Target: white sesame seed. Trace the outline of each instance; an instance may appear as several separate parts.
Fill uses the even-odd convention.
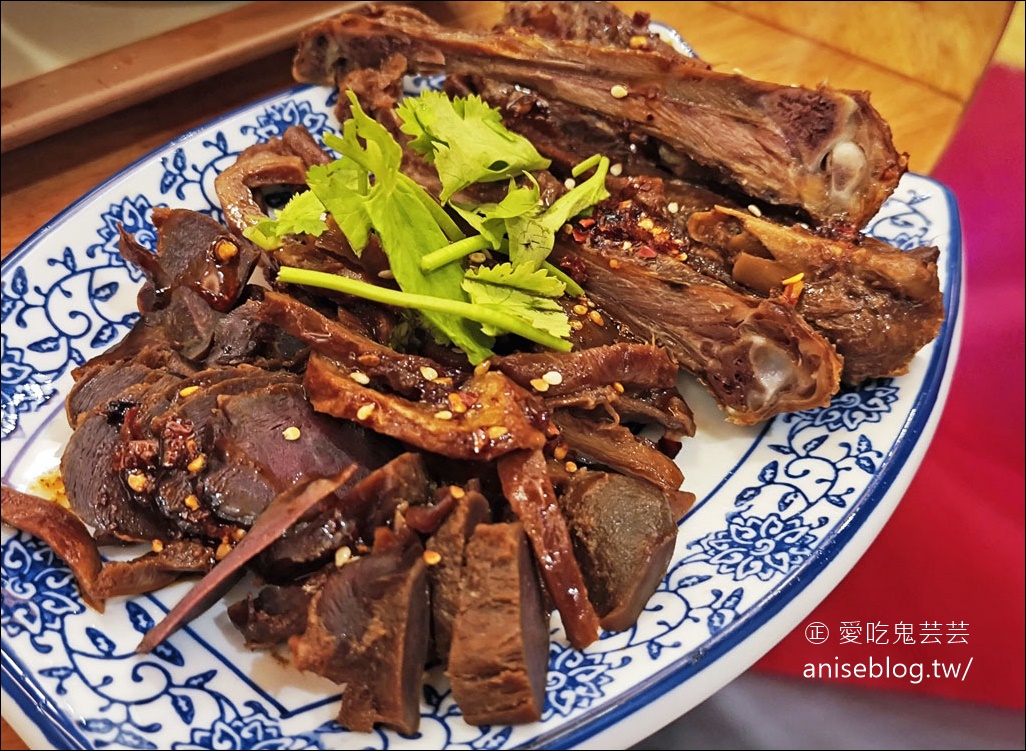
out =
[[[352,558],[352,552],[349,546],[342,546],[336,550],[334,558],[335,565],[340,568],[350,561]]]
[[[753,215],[757,217],[761,217],[762,213],[758,206],[752,204],[747,207],[749,212]]]
[[[434,414],[434,418],[442,420],[451,420],[453,416],[452,412],[448,410],[440,410]]]
[[[432,367],[428,366],[420,366],[420,372],[425,379],[429,381],[432,381],[438,377],[438,371]]]
[[[353,381],[362,385],[366,385],[370,383],[370,378],[366,374],[361,371],[354,371],[349,374],[349,376]]]
[[[388,280],[395,279],[394,274],[391,269],[384,269],[386,270],[379,271],[377,275],[380,279]]]
[[[560,385],[563,381],[563,375],[559,371],[551,370],[543,374],[542,378],[550,385]]]
[[[366,420],[375,410],[377,406],[373,403],[363,404],[358,410],[357,413],[357,418],[360,420]]]
[[[549,383],[541,378],[535,378],[530,381],[530,385],[538,392],[545,392],[549,389],[550,385]]]
[[[571,177],[564,180],[564,185],[569,191],[576,187],[576,180]]]
[[[298,440],[301,436],[301,432],[299,428],[295,426],[289,426],[283,430],[282,434],[285,440],[292,441]]]
[[[629,93],[627,88],[621,84],[617,84],[612,86],[610,90],[611,95],[615,98],[620,99],[627,97]]]
[[[623,169],[623,165],[620,163],[616,163],[611,165],[609,169],[609,173],[614,176],[621,176]]]
[[[481,264],[485,262],[487,258],[486,254],[480,251],[469,254],[469,260],[473,263]]]

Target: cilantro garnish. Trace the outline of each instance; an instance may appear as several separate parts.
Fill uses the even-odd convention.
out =
[[[374,232],[387,257],[399,291],[318,272],[282,267],[278,281],[324,287],[394,306],[417,309],[438,341],[457,345],[474,365],[490,356],[495,337],[513,333],[553,349],[569,350],[570,323],[558,297],[584,292],[572,280],[545,260],[553,248],[556,233],[564,224],[609,195],[604,186],[610,160],[596,155],[574,169],[575,177],[594,167],[594,174],[547,207],[540,204],[538,182],[529,172],[549,165],[530,142],[504,128],[499,112],[476,97],[450,99],[440,92],[429,92],[398,105],[403,131],[414,137],[410,146],[436,167],[443,186],[441,204],[401,170],[402,149],[385,127],[363,112],[354,93],[348,92],[353,116],[343,124],[342,135],[326,134],[323,141],[342,157],[327,165],[310,167],[306,178],[310,189],[297,195],[272,219],[262,219],[245,231],[246,236],[266,249],[277,248],[288,234],[321,234],[327,229],[326,214],[330,214],[358,255]],[[451,196],[475,183],[509,179],[507,196],[497,204],[450,203]],[[479,265],[467,269],[456,261],[483,249],[508,254],[510,261],[493,266]],[[466,237],[448,210],[461,216],[476,233]]]

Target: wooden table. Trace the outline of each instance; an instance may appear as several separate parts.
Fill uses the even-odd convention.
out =
[[[739,70],[753,78],[807,85],[829,82],[834,87],[871,91],[873,103],[890,123],[897,148],[910,154],[910,169],[927,175],[939,159],[998,43],[1014,2],[864,2],[840,3],[766,2],[619,2],[629,12],[649,9],[657,19],[679,29],[700,56],[719,70]],[[64,132],[4,152],[0,170],[1,251],[4,256],[82,194],[164,142],[212,118],[291,85],[290,65],[293,43],[283,36],[277,45],[265,39],[256,59],[248,59],[243,67],[225,71]],[[420,5],[441,20],[470,27],[488,25],[499,18],[501,2],[427,2]],[[28,748],[4,721],[0,746],[7,750]],[[285,3],[253,3],[254,8],[239,13],[288,13]],[[155,57],[153,45],[165,45],[172,56],[181,36],[152,40],[146,53]],[[289,7],[331,5],[323,3],[298,3]]]

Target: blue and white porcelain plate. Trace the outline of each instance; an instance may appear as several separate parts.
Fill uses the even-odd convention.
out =
[[[442,675],[433,673],[424,691],[420,735],[408,738],[393,732],[347,733],[334,722],[340,699],[335,684],[288,667],[272,655],[247,650],[221,607],[214,607],[149,656],[134,654],[141,635],[185,593],[188,583],[148,596],[110,601],[103,616],[83,605],[67,568],[36,538],[4,528],[2,539],[2,679],[4,716],[33,748],[290,748],[625,748],[691,708],[745,670],[791,630],[847,573],[892,513],[925,451],[943,404],[957,351],[961,281],[960,227],[953,196],[945,187],[923,176],[908,175],[868,230],[903,249],[931,243],[941,248],[942,280],[948,315],[939,338],[915,357],[909,373],[843,392],[828,407],[784,416],[750,429],[729,425],[701,387],[687,379],[681,387],[696,413],[699,434],[686,444],[678,459],[699,502],[680,525],[677,549],[667,576],[633,630],[606,636],[582,652],[570,648],[558,627],[552,633],[546,707],[540,723],[511,727],[478,727],[465,724]],[[120,223],[145,244],[155,240],[148,215],[155,205],[190,208],[220,218],[212,182],[242,149],[300,123],[316,134],[335,127],[332,92],[323,87],[298,87],[199,128],[152,153],[82,198],[5,259],[2,266],[2,482],[27,491],[56,468],[70,431],[62,408],[73,368],[103,351],[127,332],[136,318],[135,297],[142,275],[118,256],[116,226]]]

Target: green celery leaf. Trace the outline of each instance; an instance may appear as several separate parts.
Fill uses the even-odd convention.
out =
[[[570,332],[569,320],[564,308],[554,299],[562,295],[565,288],[563,283],[543,269],[533,271],[524,267],[517,268],[507,262],[493,267],[481,267],[467,271],[462,284],[472,303],[478,306],[499,311],[505,316],[521,320],[533,327],[560,339],[568,339]],[[498,336],[509,331],[500,326],[481,326],[485,332],[493,336]]]
[[[332,213],[352,244],[361,239],[366,242],[365,228],[372,229],[377,235],[397,284],[404,292],[466,302],[468,298],[461,286],[463,272],[458,264],[449,264],[431,272],[423,272],[419,261],[426,254],[450,244],[449,231],[439,220],[445,212],[422,187],[400,171],[402,156],[401,147],[384,127],[364,112],[354,94],[347,92],[352,103],[352,117],[343,125],[343,137],[325,134],[325,143],[342,155],[342,161],[352,160],[353,167],[338,168],[335,181],[327,174],[316,173],[326,203],[340,206],[341,216]],[[443,312],[426,311],[421,314],[436,337],[443,342],[455,344],[475,363],[491,355],[492,338],[482,333],[478,325],[461,316]]]
[[[539,154],[533,144],[525,138],[508,130],[502,122],[499,110],[490,106],[477,96],[450,98],[445,93],[429,91],[418,97],[404,99],[397,108],[402,131],[413,136],[410,147],[422,154],[429,163],[434,163],[442,183],[441,202],[445,202],[458,191],[476,182],[491,182],[516,176],[527,171],[547,168],[551,162]]]
[[[324,217],[326,208],[312,191],[304,191],[293,196],[274,218],[263,218],[243,230],[243,235],[267,251],[282,247],[283,237],[292,234],[312,234],[318,236],[328,229]]]

